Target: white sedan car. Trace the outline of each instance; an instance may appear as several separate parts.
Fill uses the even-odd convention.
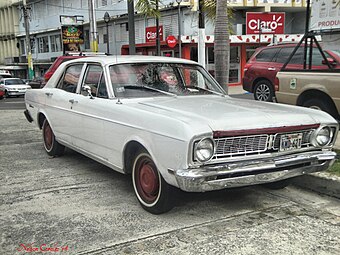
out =
[[[131,174],[133,186],[138,200],[144,209],[155,214],[167,212],[174,206],[174,195],[178,189],[191,192],[202,192],[227,188],[261,184],[275,188],[283,188],[290,178],[308,173],[325,170],[333,163],[336,155],[332,150],[338,131],[338,124],[331,116],[324,112],[300,107],[230,98],[205,69],[196,63],[188,60],[164,57],[138,56],[114,56],[112,57],[94,57],[72,60],[61,65],[43,89],[27,91],[25,98],[26,108],[25,115],[30,122],[34,121],[42,131],[44,148],[50,156],[59,156],[63,154],[65,146],[73,149],[124,174]]]
[[[0,86],[3,86],[5,91],[5,95],[6,97],[15,96],[21,96],[25,94],[28,89],[31,89],[31,86],[27,85],[22,79],[18,78],[4,78],[0,80]]]

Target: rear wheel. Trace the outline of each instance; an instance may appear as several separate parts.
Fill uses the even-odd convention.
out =
[[[43,135],[44,147],[47,153],[51,156],[59,156],[63,155],[65,148],[64,146],[60,144],[56,141],[55,136],[51,127],[46,118],[43,123],[42,129]]]
[[[317,98],[311,98],[313,99],[306,100],[302,105],[310,108],[324,111],[328,113],[334,117],[334,118],[338,118],[339,117],[337,112],[336,110],[329,100],[325,99],[326,100],[315,99]]]
[[[167,212],[174,207],[176,188],[168,184],[163,178],[159,172],[150,155],[144,150],[140,150],[134,160],[132,172],[132,178],[134,190],[138,200],[143,208],[147,211],[153,214],[159,214]]]
[[[254,96],[255,100],[261,101],[272,102],[273,100],[274,93],[272,84],[267,80],[259,80],[261,81],[257,82],[254,88]]]

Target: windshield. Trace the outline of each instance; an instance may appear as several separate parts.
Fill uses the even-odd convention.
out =
[[[23,80],[19,79],[9,79],[11,80],[6,80],[5,83],[5,85],[18,85],[25,84]]]
[[[217,83],[204,69],[197,65],[165,63],[139,63],[135,64],[120,64],[110,66],[110,75],[112,86],[116,96],[121,97],[140,97],[172,95],[180,96],[210,94],[216,94],[225,95],[224,91]]]

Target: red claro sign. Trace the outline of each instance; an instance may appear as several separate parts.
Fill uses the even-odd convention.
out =
[[[248,12],[246,15],[246,34],[284,34],[285,14],[286,13],[278,12],[270,12],[266,13],[256,12]]]
[[[176,46],[177,42],[177,40],[175,36],[171,35],[170,35],[166,38],[166,42],[167,44],[170,48],[174,48]]]
[[[148,42],[155,42],[156,40],[157,35],[156,34],[156,30],[157,32],[156,26],[152,26],[154,27],[146,27],[145,30],[145,41]],[[165,40],[163,38],[163,26],[159,26],[160,41],[161,41]]]

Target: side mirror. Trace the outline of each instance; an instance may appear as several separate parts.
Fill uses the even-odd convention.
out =
[[[336,61],[332,58],[327,58],[327,60],[330,64],[330,65],[334,66],[337,65]],[[322,60],[322,64],[325,65],[327,65],[327,62],[324,60]]]
[[[84,85],[82,88],[82,95],[86,96],[90,96],[91,100],[92,99],[94,98],[91,91],[91,87],[88,85]]]

